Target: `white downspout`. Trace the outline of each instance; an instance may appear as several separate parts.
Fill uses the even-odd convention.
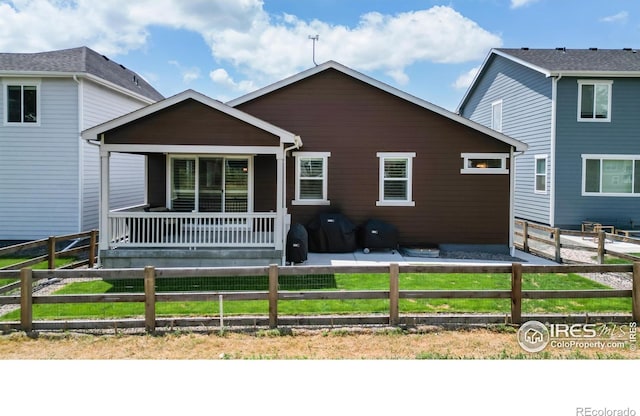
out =
[[[77,84],[77,103],[78,107],[77,118],[78,116],[77,124],[78,132],[80,140],[78,142],[78,176],[77,174],[78,182],[78,208],[77,231],[80,232],[84,231],[82,228],[84,213],[84,182],[85,178],[84,173],[84,144],[81,138],[81,133],[83,129],[84,120],[83,107],[84,109],[83,100],[83,85],[77,74],[73,74],[73,79]]]
[[[515,184],[516,173],[515,166],[515,158],[523,154],[523,152],[514,152],[514,148],[511,146],[510,153],[510,185],[509,218],[509,239],[508,243],[511,257],[515,257],[514,233],[515,233]]]
[[[556,167],[555,169],[556,161],[556,138],[557,130],[556,132],[557,112],[557,83],[562,78],[562,74],[560,74],[556,77],[552,77],[552,91],[551,114],[550,151],[549,172],[550,177],[549,196],[549,224],[551,227],[555,227],[555,184],[556,180],[555,175]]]

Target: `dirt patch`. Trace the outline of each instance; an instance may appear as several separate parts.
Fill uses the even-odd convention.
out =
[[[261,359],[296,360],[305,359],[328,360],[433,359],[560,359],[567,358],[590,359],[604,358],[615,359],[640,359],[638,351],[627,348],[621,349],[545,350],[540,353],[531,354],[523,351],[517,342],[515,329],[510,327],[453,330],[436,327],[425,327],[403,332],[395,328],[375,329],[306,330],[206,333],[170,333],[158,336],[144,335],[92,335],[76,333],[52,334],[41,333],[36,337],[29,337],[20,332],[0,336],[0,359],[26,360],[94,360],[128,359],[137,360],[157,359],[180,360]]]

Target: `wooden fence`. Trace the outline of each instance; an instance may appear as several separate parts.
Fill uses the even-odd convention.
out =
[[[65,256],[75,256],[82,253],[87,253],[87,259],[68,264],[63,268],[73,268],[85,266],[92,268],[96,262],[98,230],[94,230],[87,232],[57,236],[52,236],[47,238],[9,246],[0,248],[0,257],[4,257],[12,255],[17,255],[26,250],[31,250],[46,249],[46,254],[34,256],[25,261],[1,267],[0,270],[16,270],[46,261],[48,262],[48,269],[55,269],[55,263],[56,257]],[[75,241],[83,241],[88,240],[84,245],[57,251],[56,247],[60,243],[68,242],[70,246]]]
[[[594,253],[597,264],[603,264],[606,255],[623,259],[633,262],[640,261],[640,257],[629,254],[607,249],[607,241],[616,241],[639,245],[637,250],[640,254],[640,239],[621,236],[603,231],[593,232],[586,232],[560,229],[520,220],[515,220],[514,246],[528,253],[552,260],[558,263],[576,263],[572,260],[562,257],[562,248]],[[590,239],[598,245],[594,248],[579,244],[562,243],[561,236],[569,236]]]
[[[167,268],[55,270],[34,270],[27,268],[17,271],[0,271],[0,278],[20,278],[20,295],[0,296],[0,305],[20,305],[20,322],[0,322],[0,330],[39,330],[104,329],[144,328],[152,334],[158,328],[243,326],[276,328],[286,326],[407,325],[436,324],[441,325],[501,323],[518,325],[525,320],[535,319],[547,322],[619,322],[640,321],[640,263],[624,265],[561,265],[547,266],[515,263],[510,265],[477,266],[469,265],[426,265],[308,266],[277,266],[230,268]],[[399,283],[400,273],[492,273],[511,274],[511,288],[507,290],[401,290]],[[98,303],[102,302],[133,302],[144,303],[144,317],[136,319],[33,321],[33,304]],[[526,273],[602,273],[607,272],[632,273],[632,289],[626,290],[611,289],[558,291],[554,290],[522,290],[522,275]],[[632,308],[629,314],[541,315],[522,316],[522,299],[604,298],[632,298]],[[261,316],[180,317],[162,318],[156,315],[156,305],[160,302],[216,301],[263,300],[268,302],[268,314]],[[389,278],[388,290],[325,290],[307,291],[281,290],[279,278],[285,276],[302,276],[337,273],[387,274]],[[315,300],[350,300],[355,299],[388,299],[389,311],[385,314],[340,316],[280,316],[277,310],[281,301]],[[115,280],[136,278],[144,280],[144,293],[115,293],[64,295],[34,295],[32,290],[34,281],[51,278],[66,279],[90,278]],[[401,314],[399,299],[511,299],[511,314]],[[208,276],[268,276],[268,291],[217,291],[156,293],[156,280],[168,278],[190,278]]]

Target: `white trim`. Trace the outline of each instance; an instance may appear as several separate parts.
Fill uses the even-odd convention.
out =
[[[285,143],[299,144],[299,137],[294,134],[244,112],[192,90],[187,90],[183,92],[168,98],[109,121],[90,128],[82,132],[82,137],[86,140],[94,140],[99,134],[142,118],[189,99],[192,99],[230,116],[245,122],[276,136],[280,138],[280,144]]]
[[[461,174],[509,174],[509,169],[507,166],[506,159],[510,157],[508,153],[461,153],[461,157],[463,160],[463,167],[460,171]],[[501,160],[501,168],[475,168],[469,167],[469,159],[486,159]]]
[[[3,125],[13,127],[40,127],[42,118],[41,91],[42,79],[31,79],[19,78],[6,78],[2,80],[3,112],[2,110]],[[36,122],[32,123],[22,121],[24,117],[21,110],[21,122],[8,122],[9,113],[8,96],[7,86],[18,86],[23,87],[27,86],[36,88]],[[21,100],[24,100],[24,93],[22,92]]]
[[[271,154],[276,155],[281,154],[282,150],[280,146],[209,146],[187,145],[139,145],[117,144],[106,144],[102,143],[101,148],[105,151],[127,153],[161,153],[184,154],[236,154],[240,155],[249,154]]]
[[[556,156],[557,120],[557,86],[562,76],[553,76],[552,81],[551,117],[550,136],[550,156],[547,162],[549,166],[549,173],[550,177],[549,182],[549,215],[549,225],[553,227],[555,226],[555,206],[556,202],[555,189],[556,178],[555,177],[556,168],[555,163]]]
[[[640,197],[640,193],[633,192],[635,185],[633,182],[635,175],[633,171],[635,168],[635,162],[640,160],[640,155],[610,154],[581,154],[582,162],[582,180],[581,195],[587,197],[633,197],[637,198]],[[594,192],[586,192],[586,164],[587,160],[598,160],[601,162],[604,160],[613,160],[632,161],[632,171],[631,175],[632,181],[632,185],[631,192],[627,193]],[[602,190],[602,181],[603,177],[602,172],[602,163],[600,163],[600,171],[601,169],[599,189]]]
[[[491,128],[499,132],[502,132],[503,124],[503,100],[499,99],[491,103]],[[494,125],[497,111],[495,110],[499,107],[499,125]]]
[[[415,206],[412,193],[413,183],[413,160],[416,156],[416,152],[377,152],[376,154],[379,159],[379,197],[376,202],[376,206]],[[406,159],[407,163],[407,175],[406,179],[407,185],[407,191],[406,200],[384,200],[384,184],[385,180],[384,173],[384,163],[386,159]]]
[[[537,194],[544,195],[548,194],[548,172],[549,160],[547,154],[539,154],[534,156],[534,193]],[[537,190],[537,179],[539,175],[537,168],[538,161],[542,159],[546,160],[545,161],[544,174],[544,182],[545,190]]]
[[[577,122],[611,122],[612,114],[612,88],[613,80],[604,80],[582,79],[577,80],[578,87],[577,110]],[[590,118],[585,118],[581,117],[582,89],[584,85],[594,85],[594,100],[593,104],[594,108],[594,117]],[[595,110],[596,102],[596,89],[598,85],[606,85],[608,88],[607,118],[596,118]]]
[[[312,152],[296,151],[291,153],[295,159],[295,199],[291,201],[291,205],[330,205],[330,202],[328,198],[328,159],[331,155],[331,152]],[[323,199],[302,199],[300,196],[300,160],[303,158],[315,158],[323,160],[323,166],[322,179],[323,191],[322,189]]]
[[[336,70],[388,93],[466,126],[478,131],[516,148],[517,151],[525,151],[528,147],[526,144],[494,130],[426,101],[372,78],[338,63],[334,61],[328,61],[324,63],[253,92],[228,102],[227,105],[234,107],[262,96],[294,83],[312,76],[328,69],[332,69]]]

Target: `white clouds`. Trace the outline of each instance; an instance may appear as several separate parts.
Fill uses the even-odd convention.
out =
[[[24,52],[49,50],[86,45],[102,53],[116,55],[143,48],[149,40],[149,29],[152,25],[192,31],[201,35],[219,65],[230,65],[257,85],[275,81],[312,65],[312,44],[309,35],[319,34],[320,38],[316,45],[316,62],[335,60],[359,70],[383,71],[401,85],[410,81],[406,68],[417,62],[460,63],[481,59],[493,47],[503,46],[500,37],[485,30],[450,7],[444,6],[390,15],[373,12],[362,15],[358,23],[352,27],[318,20],[304,20],[289,14],[274,16],[267,14],[261,0],[135,0],[112,0],[106,1],[84,0],[14,0],[10,3],[0,2],[0,50],[7,52]],[[214,82],[244,91],[252,83],[235,80],[216,69],[209,75]],[[199,68],[182,68],[176,62],[185,83],[200,78]],[[512,0],[512,7],[520,7],[532,0]],[[31,28],[26,37],[24,27]]]
[[[225,69],[219,68],[210,72],[209,77],[214,83],[230,90],[243,93],[247,93],[252,91],[256,89],[256,87],[252,81],[243,81],[237,82],[229,75]]]
[[[527,6],[538,1],[539,0],[511,0],[511,8],[514,9],[522,7]]]
[[[168,63],[176,67],[180,72],[184,83],[187,84],[200,78],[200,68],[196,67],[185,67],[181,65],[178,61],[174,60],[170,60]]]
[[[629,14],[629,13],[625,11],[622,11],[618,13],[617,14],[601,18],[600,21],[607,23],[626,22],[628,18]]]
[[[465,73],[459,76],[454,83],[453,87],[459,90],[467,89],[471,84],[478,72],[481,67],[477,66]]]

